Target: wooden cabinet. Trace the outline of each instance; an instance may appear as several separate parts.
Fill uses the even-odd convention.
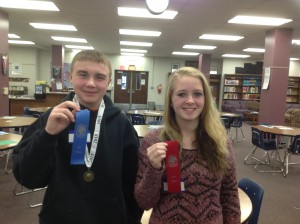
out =
[[[289,76],[288,81],[288,85],[286,101],[288,103],[300,103],[300,77],[297,77]]]
[[[69,92],[53,92],[51,93],[46,93],[46,97],[47,98],[38,100],[34,99],[11,98],[9,100],[9,115],[12,116],[19,116],[23,114],[23,108],[26,107],[53,107],[61,103],[68,93]]]
[[[228,99],[233,100],[259,100],[260,98],[261,86],[262,76],[258,75],[244,74],[225,74],[224,81],[224,94],[223,99],[226,100]]]
[[[209,83],[212,94],[215,99],[215,101],[217,105],[219,104],[219,100],[220,86],[221,75],[210,75],[209,78]]]

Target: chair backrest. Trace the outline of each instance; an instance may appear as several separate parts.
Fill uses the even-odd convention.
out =
[[[252,203],[252,213],[250,218],[248,222],[246,223],[251,224],[257,224],[260,212],[262,202],[264,193],[264,190],[262,186],[261,186],[257,183],[247,178],[243,178],[238,181],[238,187],[242,189],[249,197]]]
[[[230,129],[230,123],[229,118],[223,117],[221,117],[222,122],[224,126],[226,129]]]
[[[133,125],[142,125],[146,124],[144,116],[140,114],[132,114],[131,117],[131,121]]]
[[[252,131],[252,144],[256,146],[261,147],[261,131],[258,129],[254,127],[251,127]]]
[[[33,112],[28,109],[31,107],[23,107],[23,115],[26,116],[32,116]]]
[[[151,120],[153,121],[149,121],[148,124],[151,125],[162,125],[163,123],[163,121],[159,120]]]
[[[300,135],[297,135],[293,140],[292,144],[288,149],[291,153],[300,155]]]
[[[266,150],[276,150],[277,148],[277,142],[276,135],[275,135],[261,131],[258,129],[254,127],[251,127],[252,131],[252,144],[259,147],[260,148]]]
[[[236,117],[232,119],[232,121],[230,125],[232,127],[242,127],[242,122],[243,120],[241,116],[237,117]]]

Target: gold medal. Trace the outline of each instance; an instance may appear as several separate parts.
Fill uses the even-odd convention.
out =
[[[88,170],[84,172],[83,177],[84,181],[89,182],[93,181],[95,176],[94,177],[94,172],[90,170]]]

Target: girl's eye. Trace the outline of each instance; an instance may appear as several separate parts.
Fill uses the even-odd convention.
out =
[[[187,95],[184,93],[178,93],[178,96],[181,97],[185,97]]]
[[[200,92],[198,92],[193,94],[197,97],[203,96],[202,95],[204,94]]]

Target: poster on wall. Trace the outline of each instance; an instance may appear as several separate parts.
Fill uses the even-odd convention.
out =
[[[72,86],[70,79],[70,68],[71,64],[69,63],[64,63],[64,67],[63,80],[63,86],[68,89],[73,87]]]
[[[52,77],[55,79],[60,79],[61,77],[61,67],[59,66],[52,66]]]
[[[2,54],[1,57],[2,71],[3,75],[8,75],[9,73],[9,65],[8,54]]]
[[[18,63],[13,63],[11,67],[12,69],[11,75],[12,74],[14,76],[18,76],[22,75],[22,64]]]

